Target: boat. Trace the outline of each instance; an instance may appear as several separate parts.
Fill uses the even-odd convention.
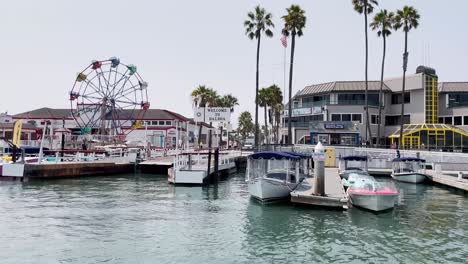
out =
[[[401,157],[393,159],[392,164],[392,172],[391,177],[397,181],[409,183],[420,183],[424,181],[427,177],[425,173],[425,160],[420,158],[412,157]]]
[[[393,184],[394,183],[387,183],[377,182],[374,177],[370,176],[367,172],[362,173],[351,173],[348,178],[349,186],[346,192],[352,205],[372,211],[378,212],[390,209],[394,207],[399,195],[399,193]]]
[[[341,158],[340,157],[339,170],[339,174],[342,179],[346,179],[347,180],[350,173],[352,173],[367,172],[368,168],[368,160],[367,156],[346,156]]]
[[[248,185],[248,189],[251,196],[263,202],[289,198],[291,192],[302,184],[306,184],[304,179],[308,177],[310,168],[310,163],[311,156],[309,155],[291,152],[281,152],[266,151],[259,152],[249,155],[247,160],[246,181]]]

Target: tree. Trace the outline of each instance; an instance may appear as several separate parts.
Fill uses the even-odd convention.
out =
[[[265,9],[260,7],[261,6],[256,6],[254,12],[250,12],[247,14],[248,18],[244,23],[244,26],[246,30],[246,35],[252,40],[257,39],[256,69],[256,81],[255,104],[256,104],[255,111],[255,125],[256,123],[255,138],[254,144],[257,148],[258,144],[258,131],[257,127],[258,123],[258,104],[257,104],[259,88],[259,60],[260,50],[261,36],[263,32],[268,37],[272,37],[274,33],[270,30],[275,27],[271,19],[272,19],[272,14],[267,12]]]
[[[401,110],[400,125],[399,146],[399,150],[403,144],[402,140],[403,136],[404,114],[405,94],[405,79],[407,67],[408,59],[408,46],[407,48],[408,40],[408,32],[418,27],[419,23],[420,16],[418,12],[414,7],[404,6],[403,9],[397,11],[395,18],[395,22],[394,26],[395,30],[402,28],[405,34],[405,44],[403,56],[403,74],[402,89]]]
[[[383,83],[385,62],[386,52],[386,39],[391,33],[394,23],[394,13],[386,10],[382,10],[374,16],[374,20],[370,25],[373,31],[377,30],[377,35],[382,37],[383,41],[383,52],[381,70],[381,74],[379,96],[379,113],[377,137],[378,141],[377,142],[377,146],[380,146],[381,128],[382,119],[383,93]]]
[[[244,143],[247,137],[254,129],[254,125],[252,121],[252,117],[250,113],[251,112],[246,111],[241,113],[238,119],[238,134],[239,132],[241,138],[241,142]]]
[[[196,107],[205,107],[209,105],[215,105],[219,99],[216,91],[204,85],[199,85],[196,89],[191,92],[192,101],[195,108]],[[199,127],[198,140],[198,144],[200,147],[201,143],[202,127],[202,122],[200,122]]]
[[[281,90],[277,85],[274,84],[267,88],[271,91],[270,92],[269,105],[271,110],[271,114],[273,118],[271,118],[274,138],[274,142],[278,144],[278,136],[279,126],[281,119],[281,111],[283,110],[283,106],[282,102],[283,100],[283,96]]]
[[[269,88],[263,88],[259,91],[258,100],[258,105],[264,107],[264,134],[266,139],[265,143],[268,144],[268,130],[267,115],[268,107],[270,103],[270,92]]]
[[[292,104],[291,100],[292,96],[293,63],[294,59],[295,43],[295,38],[303,36],[303,30],[306,24],[306,20],[305,11],[301,9],[299,5],[292,5],[286,9],[287,14],[282,17],[284,22],[284,26],[282,30],[283,35],[287,37],[291,35],[291,53],[290,62],[289,85],[289,96],[288,119],[288,144],[292,144],[292,129],[291,125],[292,111]]]
[[[368,97],[368,24],[367,15],[373,12],[374,8],[374,4],[376,7],[379,3],[375,0],[351,0],[354,7],[354,10],[360,14],[364,14],[365,26],[365,83],[365,104],[366,126],[365,135],[366,143],[368,140],[368,135],[371,134],[369,118],[369,113],[368,108],[369,110]],[[372,145],[372,140],[370,142]]]

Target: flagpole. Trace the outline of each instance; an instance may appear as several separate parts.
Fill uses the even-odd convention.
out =
[[[284,63],[283,80],[283,105],[285,105],[286,99],[286,53],[287,47],[284,47]]]

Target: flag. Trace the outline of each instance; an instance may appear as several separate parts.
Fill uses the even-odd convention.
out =
[[[283,46],[285,49],[287,46],[287,40],[285,35],[282,35],[284,36],[280,39]]]

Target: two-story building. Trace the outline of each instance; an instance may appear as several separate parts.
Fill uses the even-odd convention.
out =
[[[432,124],[443,123],[452,125],[462,129],[468,126],[468,98],[468,82],[451,82],[439,83],[436,71],[430,67],[419,66],[414,74],[406,76],[406,86],[404,96],[402,92],[402,77],[385,79],[381,88],[380,81],[368,81],[368,95],[370,134],[368,138],[377,143],[379,116],[379,92],[382,88],[382,101],[380,105],[382,114],[382,123],[380,129],[380,142],[390,144],[388,137],[397,131],[401,123],[401,103],[404,102],[403,124]],[[292,138],[294,143],[315,143],[319,140],[325,144],[338,145],[358,145],[366,138],[365,93],[365,81],[336,81],[326,83],[307,86],[295,95],[292,102]],[[288,136],[288,113],[286,109],[283,116],[282,138],[285,143]]]

